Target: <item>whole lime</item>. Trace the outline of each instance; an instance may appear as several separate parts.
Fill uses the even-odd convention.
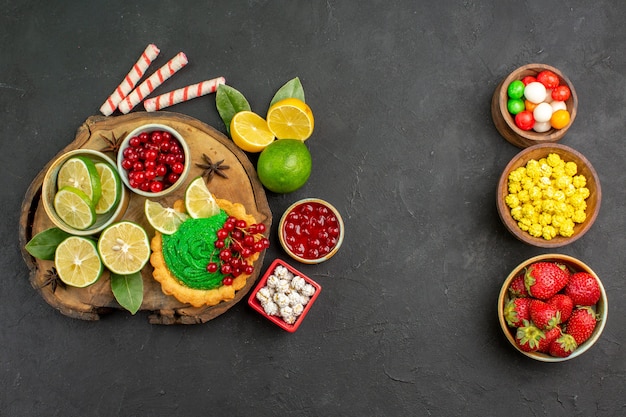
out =
[[[264,149],[259,156],[257,164],[257,173],[262,184],[269,190],[278,193],[290,193],[300,188],[308,181],[311,172],[312,162],[310,153],[303,141],[292,139],[280,139],[273,142]]]

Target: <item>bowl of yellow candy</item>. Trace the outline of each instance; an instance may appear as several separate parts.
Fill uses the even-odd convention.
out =
[[[517,239],[530,245],[546,248],[560,247],[572,243],[584,235],[592,226],[599,212],[601,200],[601,187],[597,173],[589,161],[580,152],[561,144],[549,143],[531,146],[518,153],[506,166],[499,180],[496,199],[498,213],[505,226]]]

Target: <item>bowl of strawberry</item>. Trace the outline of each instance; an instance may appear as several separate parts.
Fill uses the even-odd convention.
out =
[[[145,197],[160,197],[168,194],[180,187],[189,172],[190,164],[189,148],[180,133],[168,126],[160,124],[147,124],[139,127],[129,133],[121,144],[117,158],[118,171],[125,185],[132,191]]]
[[[535,63],[522,66],[511,72],[496,88],[492,97],[491,106],[492,119],[497,130],[507,141],[518,147],[523,148],[542,143],[554,143],[562,139],[576,118],[578,102],[577,93],[571,81],[558,69],[549,65]]]
[[[581,261],[570,256],[559,254],[544,254],[528,259],[517,266],[509,275],[502,286],[498,300],[498,316],[501,327],[507,339],[520,352],[533,359],[545,362],[559,362],[568,360],[579,356],[591,348],[600,337],[606,323],[608,311],[607,295],[601,281],[594,271]]]

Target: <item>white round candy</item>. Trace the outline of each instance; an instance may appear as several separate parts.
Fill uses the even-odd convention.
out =
[[[552,94],[553,89],[546,89],[546,97],[543,102],[550,103],[553,101]]]
[[[564,101],[552,101],[550,104],[553,110],[553,112],[556,112],[558,110],[567,110],[567,107]]]
[[[535,108],[533,112],[533,116],[536,122],[546,122],[550,120],[553,111],[551,105],[548,103],[543,102],[543,103],[538,104]]]
[[[526,99],[533,103],[537,104],[543,102],[546,98],[546,89],[544,85],[539,82],[531,82],[525,87],[524,91],[524,95]]]
[[[547,132],[547,131],[551,129],[551,125],[549,121],[547,122],[535,122],[535,124],[533,126],[533,130],[539,133]]]

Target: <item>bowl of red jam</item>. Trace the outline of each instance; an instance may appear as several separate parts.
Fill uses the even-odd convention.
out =
[[[326,201],[315,198],[307,198],[294,203],[284,213],[279,223],[279,239],[282,247],[293,259],[306,264],[315,264],[323,262],[329,259],[337,253],[343,241],[345,229],[341,215],[336,208]]]

